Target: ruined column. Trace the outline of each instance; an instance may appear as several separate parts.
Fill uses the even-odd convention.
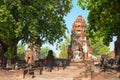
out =
[[[35,44],[33,48],[34,56],[34,60],[37,61],[40,59],[40,46],[36,44],[36,46]]]
[[[70,46],[71,44],[72,56],[73,56],[71,60],[75,62],[78,61],[76,62],[81,61],[89,59],[87,58],[90,57],[92,53],[91,54],[90,49],[91,45],[90,47],[88,37],[86,33],[87,26],[85,20],[81,17],[83,16],[78,16],[74,23],[73,24],[71,32],[71,42]]]
[[[34,60],[37,61],[40,59],[40,45],[37,44],[33,45],[32,43],[28,43],[28,47],[32,49],[34,53]]]

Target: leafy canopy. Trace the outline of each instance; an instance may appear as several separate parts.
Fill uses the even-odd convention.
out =
[[[59,54],[59,58],[67,58],[68,56],[67,49],[68,51],[68,45],[70,45],[70,37],[68,36],[66,36],[64,40],[64,41],[59,44],[60,53]]]
[[[120,36],[120,30],[119,32],[120,28],[120,1],[118,0],[78,0],[78,5],[82,8],[88,10],[89,10],[88,20],[89,26],[89,32],[91,36],[89,37],[92,37],[92,34],[95,32],[100,31],[100,34],[103,36],[105,36],[103,40],[104,42],[104,44],[109,45],[109,44],[112,40],[113,36]]]
[[[110,54],[110,48],[109,47],[103,44],[103,39],[104,37],[98,36],[100,34],[100,32],[97,32],[94,34],[94,37],[91,38],[89,38],[90,44],[91,44],[93,51],[94,52],[93,55],[109,55]],[[97,36],[96,36],[97,35]]]
[[[64,49],[60,51],[59,58],[67,58],[68,57],[67,50],[68,49]]]
[[[18,43],[17,48],[17,57],[18,55],[20,59],[24,60],[26,51],[25,49],[25,45],[20,43]]]
[[[64,50],[68,48],[68,45],[70,45],[70,39],[71,41],[70,36],[66,36],[62,42],[58,45],[58,47],[60,50]]]
[[[0,0],[0,40],[4,41],[5,42],[11,42],[15,39],[21,40],[24,42],[30,42],[36,44],[36,43],[41,45],[42,43],[47,42],[51,43],[51,44],[58,40],[59,41],[60,41],[62,36],[65,35],[66,27],[65,22],[63,18],[63,17],[67,15],[67,14],[70,10],[72,7],[71,0]]]

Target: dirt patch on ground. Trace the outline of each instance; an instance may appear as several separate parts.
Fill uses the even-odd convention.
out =
[[[33,79],[31,75],[26,75],[24,79],[23,76],[23,70],[9,70],[11,71],[1,70],[0,73],[0,80],[120,80],[119,76],[119,72],[115,71],[105,71],[107,72],[101,71],[101,69],[97,67],[94,67],[92,71],[91,72],[87,72],[86,74],[85,67],[83,66],[76,66],[78,67],[74,66],[67,66],[69,67],[65,67],[67,68],[63,70],[64,69],[57,70],[55,69],[51,72],[49,72],[45,70],[43,70],[42,75],[39,74],[39,70],[35,70],[34,73],[34,77]]]

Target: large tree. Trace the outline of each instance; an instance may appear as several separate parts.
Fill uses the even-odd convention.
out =
[[[104,44],[109,45],[109,44],[112,40],[113,36],[120,36],[120,30],[119,32],[120,28],[120,1],[118,0],[78,0],[78,3],[81,8],[89,10],[88,20],[89,26],[89,33],[92,34],[95,32],[99,31],[102,33],[99,33],[103,36],[105,36],[103,40],[104,42]]]
[[[63,36],[65,35],[66,27],[65,22],[63,18],[63,17],[67,15],[67,14],[70,10],[72,6],[71,1],[72,0],[0,0],[0,44],[2,45],[3,53],[1,53],[1,55],[5,53],[9,48],[9,46],[11,50],[14,50],[14,56],[16,53],[17,48],[17,44],[21,39],[23,43],[24,42],[30,42],[34,44],[38,44],[41,45],[45,42],[49,42],[51,44],[55,42],[56,41],[60,41],[62,37]],[[15,49],[12,49],[13,48]]]

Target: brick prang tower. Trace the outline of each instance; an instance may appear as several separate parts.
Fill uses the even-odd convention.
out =
[[[77,59],[77,57],[81,57],[80,53],[81,54],[84,54],[82,56],[82,60],[84,60],[88,60],[92,58],[92,52],[93,52],[91,47],[89,43],[88,37],[86,33],[87,27],[86,23],[82,16],[78,16],[74,23],[73,22],[71,33],[71,44],[70,42],[72,53],[73,59],[74,61],[77,61],[75,60],[74,59]],[[80,52],[77,56],[75,53],[76,51],[80,51]],[[78,61],[82,61],[81,60],[77,60]]]

